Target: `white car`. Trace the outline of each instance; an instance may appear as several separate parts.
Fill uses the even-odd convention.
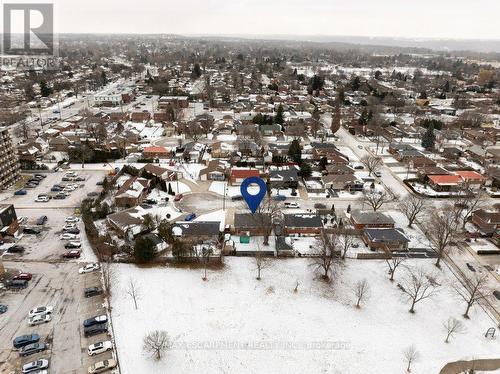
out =
[[[65,222],[70,223],[77,223],[79,220],[79,218],[74,216],[68,216],[70,217],[66,217]]]
[[[41,360],[34,361],[26,364],[22,366],[22,372],[23,374],[32,373],[36,372],[42,369],[47,369],[49,366],[49,361],[46,359],[39,359]]]
[[[42,315],[51,314],[53,310],[53,307],[51,306],[38,306],[30,311],[28,315],[30,317],[38,316]]]
[[[28,217],[24,216],[23,216],[19,218],[18,217],[18,222],[20,225],[26,223],[28,221]]]
[[[35,199],[35,202],[49,202],[50,199],[48,198],[50,197],[44,196],[40,197],[39,197]]]
[[[110,341],[102,341],[104,342],[100,342],[89,345],[88,350],[88,354],[89,356],[93,356],[107,351],[112,349],[113,347],[112,342]]]
[[[300,205],[296,202],[285,202],[285,208],[292,208],[296,209],[300,208]]]
[[[100,267],[98,263],[90,263],[79,269],[79,273],[81,274],[88,273],[98,270],[99,270]]]
[[[60,239],[63,240],[79,240],[79,236],[76,234],[64,233],[60,235]]]
[[[52,318],[50,314],[44,314],[40,315],[36,315],[28,319],[28,324],[31,326],[35,326],[41,324],[50,322]]]

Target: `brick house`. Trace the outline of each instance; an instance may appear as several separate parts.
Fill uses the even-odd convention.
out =
[[[363,211],[357,209],[351,211],[351,218],[350,216],[351,223],[355,229],[360,230],[367,228],[394,228],[395,221],[391,217],[379,212]]]
[[[145,198],[149,191],[149,187],[150,181],[146,179],[142,178],[135,177],[131,177],[119,188],[115,196],[115,202],[116,206],[121,207],[131,207],[139,205]]]
[[[170,152],[167,148],[160,146],[148,146],[150,147],[145,147],[143,150],[143,157],[147,159],[166,159],[170,158]]]
[[[284,235],[291,235],[295,234],[302,235],[318,235],[323,227],[322,220],[318,213],[299,213],[295,214],[284,214],[283,231]]]
[[[257,213],[253,214],[249,213],[235,213],[234,218],[234,228],[233,230],[235,235],[246,235],[248,234],[254,236],[263,235],[265,227],[271,225],[272,223],[270,214],[262,213]]]
[[[496,231],[500,228],[500,212],[494,211],[488,211],[484,209],[480,209],[472,212],[472,222],[478,227],[480,231],[487,235],[491,236]]]
[[[253,177],[260,177],[260,173],[259,170],[255,169],[238,169],[233,168],[231,171],[230,175],[229,182],[231,186],[237,185],[241,185],[241,184],[246,178]]]
[[[372,250],[387,250],[391,251],[398,250],[408,250],[408,244],[410,241],[402,229],[388,228],[364,228],[362,238],[365,244]]]
[[[429,184],[434,190],[442,192],[457,191],[463,183],[462,179],[459,175],[455,175],[432,175],[428,176]]]
[[[14,205],[10,204],[0,204],[0,239],[2,239],[6,236],[10,235],[11,236],[15,234],[19,227],[19,225]]]

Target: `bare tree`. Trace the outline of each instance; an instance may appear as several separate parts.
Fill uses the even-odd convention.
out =
[[[101,264],[102,273],[103,279],[103,284],[105,291],[109,297],[111,291],[111,286],[114,284],[116,287],[116,275],[114,269],[111,265],[111,257],[107,256],[105,260]]]
[[[380,169],[383,164],[382,158],[379,157],[366,154],[360,160],[367,169],[369,173],[369,177],[370,176],[374,173],[380,170]]]
[[[483,207],[486,201],[487,195],[484,191],[480,190],[475,191],[466,184],[464,184],[461,189],[461,193],[460,197],[456,200],[455,205],[455,209],[459,211],[456,213],[460,216],[462,223],[462,229],[464,228],[467,222],[471,215],[474,211]]]
[[[339,234],[339,245],[341,252],[341,259],[344,261],[348,252],[353,246],[355,240],[354,236],[349,234],[347,230],[341,230]]]
[[[476,304],[480,304],[485,302],[489,298],[493,291],[488,287],[488,273],[476,273],[470,277],[465,276],[463,285],[459,282],[452,284],[452,287],[457,294],[466,302],[466,309],[464,315],[463,313],[464,318],[469,318],[469,312],[472,306]]]
[[[466,330],[464,324],[460,321],[452,317],[451,316],[448,320],[443,323],[443,328],[446,333],[446,336],[445,343],[448,343],[450,338],[454,335],[457,334],[464,333]]]
[[[204,266],[204,276],[201,278],[205,281],[209,280],[208,279],[207,270],[210,257],[213,253],[213,251],[209,244],[208,246],[203,245],[202,248],[202,255]]]
[[[353,289],[354,294],[357,300],[356,307],[359,308],[361,307],[361,302],[365,301],[369,298],[370,294],[370,286],[367,280],[366,279],[362,279],[362,280],[357,281]]]
[[[435,264],[439,268],[441,259],[451,251],[451,245],[458,235],[458,221],[455,211],[452,207],[448,206],[441,211],[436,211],[432,213],[428,222],[424,226],[426,235],[432,247],[437,253],[437,260]]]
[[[170,339],[167,332],[162,330],[156,330],[151,332],[144,336],[143,341],[143,351],[149,354],[157,360],[161,360],[163,354],[169,349],[171,344]]]
[[[321,270],[322,274],[322,278],[325,280],[329,280],[332,275],[337,271],[340,265],[340,252],[337,250],[338,246],[338,236],[335,234],[329,234],[322,230],[320,234],[316,239],[317,246],[319,251],[318,256],[313,258],[313,264],[316,270]]]
[[[425,213],[427,209],[427,205],[426,200],[419,196],[410,194],[403,199],[399,204],[399,210],[405,215],[408,220],[408,227],[412,227],[413,223],[419,219],[419,217]]]
[[[415,362],[419,360],[420,356],[419,352],[417,350],[414,345],[412,345],[408,347],[403,351],[403,355],[407,364],[407,372],[411,372],[411,365]]]
[[[261,250],[260,245],[258,245],[258,250],[255,252],[254,261],[257,272],[257,276],[256,278],[257,280],[261,280],[261,271],[269,266],[269,262],[262,251]]]
[[[296,284],[294,289],[294,293],[297,293],[298,292],[298,288],[299,288],[300,283],[297,279]],[[0,263],[1,265],[1,261]],[[1,275],[1,271],[0,273]]]
[[[130,278],[126,292],[133,301],[136,311],[138,308],[137,302],[141,297],[141,290],[140,288],[134,279]]]
[[[261,231],[264,238],[263,245],[268,247],[269,243],[269,238],[272,232],[273,226],[272,224],[275,219],[281,216],[281,206],[278,201],[276,201],[269,196],[268,195],[262,202],[255,214],[251,215],[253,222],[258,226]]]
[[[437,283],[433,274],[427,274],[423,268],[412,269],[408,268],[407,272],[400,285],[399,286],[411,304],[409,311],[411,313],[415,313],[415,306],[418,302],[432,297],[436,295],[440,285]]]
[[[394,197],[392,197],[385,191],[376,191],[375,189],[371,189],[368,191],[364,191],[363,202],[368,204],[374,211],[376,211],[381,208],[384,204],[388,203],[394,200]]]
[[[393,255],[390,259],[386,259],[386,263],[389,268],[388,274],[389,273],[390,275],[389,281],[394,281],[394,276],[398,267],[405,262],[407,258],[405,257],[394,257]]]

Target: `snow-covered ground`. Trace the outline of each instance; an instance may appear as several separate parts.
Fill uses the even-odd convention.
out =
[[[461,359],[497,357],[500,347],[499,341],[483,338],[486,329],[495,325],[479,308],[472,311],[470,320],[463,320],[464,303],[458,300],[447,283],[453,277],[444,269],[438,280],[443,286],[437,297],[417,303],[415,315],[408,313],[409,306],[395,283],[388,281],[386,264],[379,261],[348,261],[336,284],[326,284],[316,278],[308,259],[273,260],[268,267],[262,270],[262,280],[257,282],[253,258],[225,258],[225,270],[208,272],[208,281],[202,281],[202,269],[195,270],[175,268],[141,268],[125,264],[115,265],[117,277],[111,303],[116,342],[122,374],[206,373],[403,373],[405,368],[402,350],[413,344],[420,353],[421,359],[412,366],[412,373],[436,373],[448,362]],[[174,344],[159,363],[146,356],[142,350],[142,339],[147,332],[158,329],[167,331]],[[366,277],[371,287],[371,297],[361,309],[356,309],[352,290],[353,283]],[[453,338],[449,344],[444,343],[445,335],[442,324],[450,317],[458,318],[465,324],[467,331]],[[140,288],[139,310],[135,310],[133,301],[125,293],[130,279],[134,279]],[[436,271],[431,261],[420,260],[410,262],[411,265],[423,265],[430,271]],[[396,281],[404,275],[402,269],[396,276]],[[293,292],[298,281],[298,292]]]

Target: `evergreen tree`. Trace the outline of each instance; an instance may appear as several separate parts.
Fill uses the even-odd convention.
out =
[[[326,157],[322,157],[319,162],[319,166],[321,170],[325,170],[328,163],[328,159]]]
[[[51,95],[53,91],[51,87],[50,88],[45,80],[42,80],[39,85],[40,85],[40,89],[42,97],[47,97]]]
[[[274,121],[277,125],[278,124],[282,125],[284,122],[283,112],[284,112],[283,106],[280,104],[277,109],[276,116],[275,114]]]
[[[295,163],[300,164],[302,161],[302,148],[301,148],[299,140],[295,139],[294,139],[290,145],[288,152],[288,155]]]
[[[195,63],[193,68],[192,73],[193,78],[199,78],[202,74],[202,72],[199,64],[197,63]]]
[[[304,178],[310,177],[312,174],[312,169],[310,164],[306,162],[303,162],[300,167],[300,175]]]
[[[155,258],[157,254],[156,249],[156,244],[149,238],[140,236],[135,240],[134,247],[134,258],[138,263],[142,263],[151,261]]]
[[[431,124],[423,135],[422,138],[422,147],[423,147],[428,150],[434,148],[435,144],[435,139],[434,128],[433,124]]]

